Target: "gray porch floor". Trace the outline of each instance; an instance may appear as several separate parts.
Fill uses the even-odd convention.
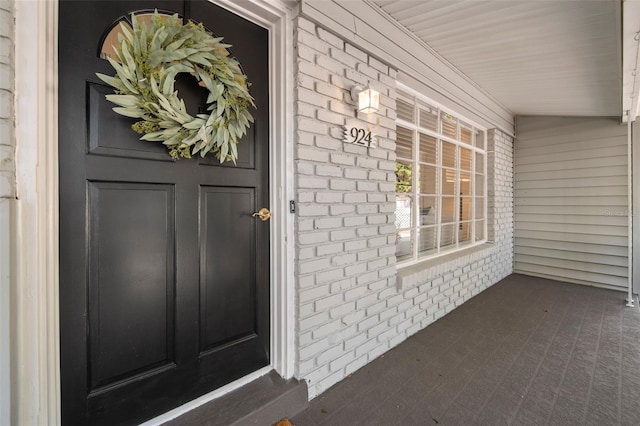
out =
[[[290,421],[297,426],[322,425],[542,425],[640,425],[640,309],[625,307],[625,293],[513,274],[506,278],[312,400],[309,407]]]

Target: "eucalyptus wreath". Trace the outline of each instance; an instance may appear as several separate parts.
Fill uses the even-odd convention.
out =
[[[253,118],[247,108],[255,105],[248,89],[249,84],[236,59],[229,56],[229,44],[224,44],[205,30],[204,26],[190,21],[184,24],[177,14],[172,16],[161,16],[156,10],[148,23],[132,15],[132,28],[120,23],[119,46],[113,46],[117,60],[107,58],[116,72],[115,77],[97,73],[98,77],[115,89],[115,94],[106,95],[107,100],[117,105],[113,110],[123,116],[139,119],[131,128],[142,136],[140,140],[164,142],[172,158],[189,158],[198,152],[202,157],[211,152],[222,162],[229,160],[236,162],[238,141],[246,132]],[[208,114],[198,114],[194,117],[187,112],[184,101],[180,99],[174,87],[176,75],[183,72],[192,74],[200,84],[208,89],[207,108]]]

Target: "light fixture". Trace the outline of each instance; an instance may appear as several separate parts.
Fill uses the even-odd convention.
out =
[[[361,86],[357,85],[351,88],[351,96],[353,100],[357,105],[357,111],[365,113],[374,113],[379,110],[380,96],[379,92],[373,89],[370,82],[365,89]]]

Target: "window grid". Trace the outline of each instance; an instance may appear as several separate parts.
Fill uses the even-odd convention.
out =
[[[487,234],[486,134],[485,130],[474,126],[457,116],[430,105],[431,101],[422,102],[417,96],[399,92],[398,101],[405,114],[398,114],[397,125],[408,131],[406,136],[411,135],[411,159],[398,154],[398,161],[410,165],[411,175],[411,191],[399,198],[408,199],[411,213],[409,228],[400,227],[396,221],[398,240],[410,243],[409,258],[401,249],[399,263],[406,264],[452,252],[485,242]],[[427,188],[423,188],[422,176],[431,166],[435,171],[435,195]],[[428,160],[431,153],[423,153],[423,137],[435,139],[435,164]],[[435,211],[434,215],[435,223],[423,223],[421,216],[430,214],[432,207],[424,208],[423,204],[428,198],[435,198]],[[453,147],[453,164],[445,164],[444,151],[447,143]],[[445,194],[444,182],[452,183],[454,194]],[[444,221],[444,202],[446,203],[453,213]],[[467,194],[462,194],[463,178],[467,185]],[[422,124],[435,122],[431,130]],[[435,231],[435,241],[429,233]],[[469,212],[465,214],[465,205]]]

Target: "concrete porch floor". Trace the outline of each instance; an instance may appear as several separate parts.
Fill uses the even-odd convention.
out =
[[[574,425],[640,425],[640,309],[625,307],[625,293],[514,274],[498,283],[312,400],[309,407],[290,421],[296,426],[331,425]]]

